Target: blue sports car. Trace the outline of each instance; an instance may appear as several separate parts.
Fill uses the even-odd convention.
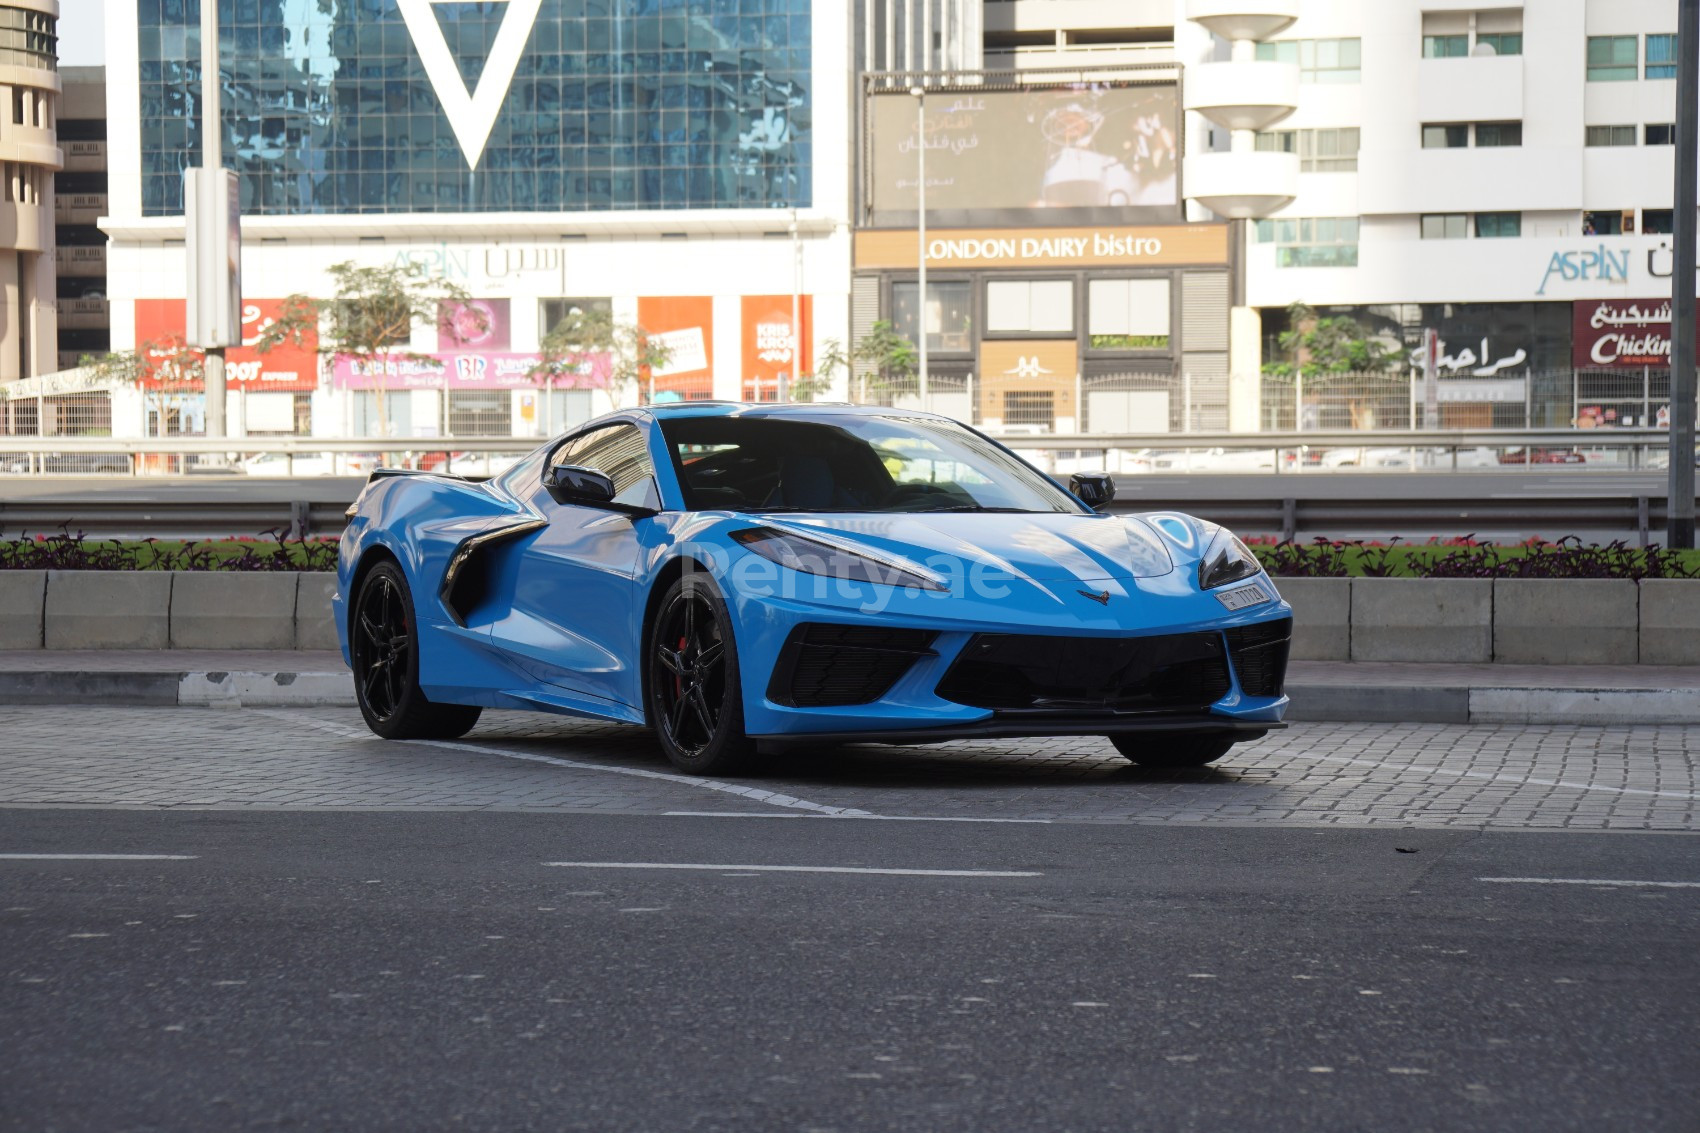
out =
[[[486,707],[531,709],[651,727],[672,763],[692,773],[735,773],[762,752],[830,742],[925,742],[978,737],[1105,735],[1134,763],[1196,767],[1281,725],[1291,614],[1255,558],[1228,530],[1183,514],[1098,514],[1114,493],[1107,474],[1076,475],[1065,489],[993,440],[944,416],[874,407],[693,402],[615,412],[548,443],[496,478],[479,484],[448,475],[379,470],[353,505],[341,544],[336,619],[364,718],[377,735],[394,738],[464,735]]]

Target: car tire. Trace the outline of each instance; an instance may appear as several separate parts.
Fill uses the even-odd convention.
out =
[[[744,732],[743,704],[737,652],[729,610],[714,583],[703,575],[686,574],[674,582],[660,601],[645,648],[647,718],[669,760],[679,769],[694,774],[730,775],[748,771],[757,761],[756,745]]]
[[[1201,767],[1223,757],[1238,740],[1251,737],[1223,738],[1216,736],[1202,736],[1173,733],[1129,733],[1108,736],[1122,757],[1140,766],[1162,768]]]
[[[394,561],[379,562],[367,573],[350,608],[348,631],[357,702],[369,729],[386,739],[456,738],[469,732],[481,715],[480,707],[433,703],[426,698],[418,683],[417,621],[406,576]]]

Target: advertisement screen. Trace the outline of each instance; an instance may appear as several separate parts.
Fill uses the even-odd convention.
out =
[[[1172,83],[1082,83],[1020,90],[938,91],[927,94],[923,119],[919,99],[905,92],[874,93],[867,100],[868,152],[864,202],[877,224],[912,219],[919,206],[921,150],[925,149],[926,205],[930,220],[957,224],[1002,219],[1032,224],[1179,219],[1179,135],[1176,88]],[[1018,210],[1036,214],[1018,218],[1007,215]]]

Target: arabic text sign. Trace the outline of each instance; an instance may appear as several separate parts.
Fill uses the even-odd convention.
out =
[[[1437,371],[1451,375],[1467,374],[1477,377],[1491,377],[1503,371],[1517,368],[1525,364],[1528,358],[1527,349],[1502,344],[1496,347],[1487,336],[1476,341],[1454,342],[1443,338],[1438,340]],[[1423,369],[1425,348],[1420,346],[1410,352],[1409,359],[1412,366],[1419,370]]]
[[[1065,86],[1007,91],[936,91],[926,96],[924,128],[914,99],[905,92],[873,95],[867,102],[870,128],[869,203],[874,212],[914,212],[918,209],[920,152],[924,145],[928,211],[1097,208],[1175,208],[1179,200],[1176,174],[1178,127],[1176,88],[1172,83],[1143,84],[1082,83]]]
[[[539,387],[542,383],[528,372],[539,361],[536,353],[435,354],[412,357],[399,356],[371,361],[339,356],[334,360],[333,372],[337,388],[401,390],[418,389],[527,389]],[[557,388],[605,386],[608,376],[606,355],[587,361],[574,379],[558,378],[554,384]]]
[[[1573,362],[1577,367],[1598,368],[1636,368],[1644,366],[1669,366],[1671,350],[1671,308],[1668,299],[1580,301],[1573,304]]]

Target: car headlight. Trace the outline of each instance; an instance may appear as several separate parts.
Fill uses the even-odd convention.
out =
[[[732,538],[747,549],[779,565],[808,574],[926,590],[943,591],[948,589],[941,580],[915,565],[872,555],[866,552],[837,546],[829,542],[768,528],[751,528],[732,532]]]
[[[1261,563],[1239,538],[1224,528],[1218,528],[1209,542],[1199,564],[1199,582],[1201,590],[1208,590],[1255,576],[1262,571]]]

